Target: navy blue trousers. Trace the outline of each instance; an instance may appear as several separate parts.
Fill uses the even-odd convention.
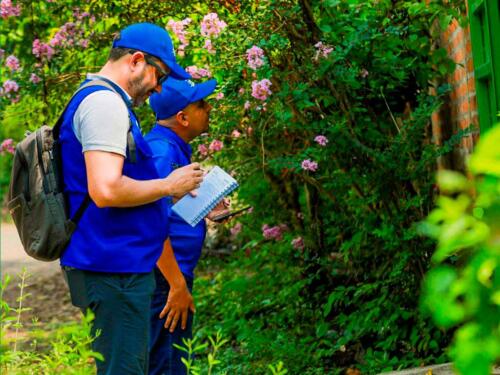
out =
[[[104,361],[96,361],[98,375],[142,375],[148,373],[148,347],[150,328],[150,310],[151,298],[155,285],[153,273],[142,274],[132,273],[127,274],[107,273],[85,271],[67,267],[63,267],[70,291],[72,304],[81,309],[84,313],[90,308],[95,316],[92,326],[92,334],[100,333],[92,344],[92,349],[103,355]]]
[[[149,375],[183,375],[187,374],[186,368],[181,359],[182,357],[186,358],[188,354],[172,346],[175,344],[183,346],[182,338],[188,339],[192,338],[192,329],[193,315],[190,311],[185,331],[181,329],[181,321],[179,320],[178,325],[172,334],[164,326],[166,318],[159,319],[159,315],[165,306],[170,288],[168,283],[156,267],[154,271],[156,282],[156,288],[153,294],[151,305],[151,310],[150,321],[151,329],[149,351]],[[193,279],[184,275],[188,289],[192,292]]]

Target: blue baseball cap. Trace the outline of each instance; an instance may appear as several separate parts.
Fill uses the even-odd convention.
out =
[[[217,81],[214,78],[205,82],[196,84],[190,80],[178,80],[170,77],[163,83],[161,93],[154,92],[149,99],[150,105],[156,116],[157,121],[169,118],[185,108],[190,104],[200,100],[213,93],[217,85]]]
[[[129,26],[122,30],[112,43],[112,48],[129,48],[144,52],[157,58],[170,68],[171,72],[170,76],[180,79],[190,79],[191,77],[181,66],[176,63],[176,59],[172,41],[167,31],[159,26],[149,23],[137,23]]]

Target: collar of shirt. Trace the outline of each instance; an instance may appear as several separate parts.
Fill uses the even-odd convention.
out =
[[[128,108],[132,108],[132,99],[130,95],[117,83],[113,80],[107,77],[102,76],[97,74],[93,74],[89,73],[86,78],[90,80],[95,80],[97,79],[102,80],[109,83],[118,92],[125,102]]]
[[[191,160],[192,150],[191,146],[187,143],[179,136],[175,132],[169,128],[156,124],[152,130],[156,133],[161,135],[162,137],[171,141],[178,145],[186,157],[189,161]]]

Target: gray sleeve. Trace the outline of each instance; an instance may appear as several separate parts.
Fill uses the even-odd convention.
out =
[[[105,90],[100,90],[89,95],[82,101],[74,115],[73,122],[73,129],[77,138],[82,145],[83,152],[94,150],[110,152],[126,156],[127,135],[130,124],[128,111],[125,104],[119,95],[111,91]]]

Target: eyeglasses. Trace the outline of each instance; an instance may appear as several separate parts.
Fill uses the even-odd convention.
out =
[[[157,78],[157,86],[158,86],[162,85],[164,81],[169,77],[170,71],[165,70],[154,61],[152,56],[148,55],[145,54],[144,56],[147,64],[152,66],[156,69],[159,74]]]

